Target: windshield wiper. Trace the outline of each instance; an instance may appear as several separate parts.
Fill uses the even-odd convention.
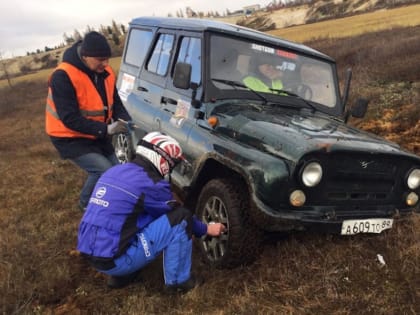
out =
[[[267,105],[268,101],[262,94],[248,87],[242,83],[240,82],[222,79],[214,78],[211,79],[211,80],[225,84],[231,86],[235,88],[240,87],[248,90],[251,91],[259,97],[264,101],[263,105]],[[305,99],[300,96],[299,95],[289,91],[280,89],[274,89],[270,88],[270,90],[279,94],[280,95],[282,94],[286,96],[291,96],[297,98],[302,101],[310,108],[316,111],[316,107],[309,102]]]
[[[286,96],[290,96],[295,97],[304,102],[307,106],[315,111],[317,110],[315,106],[305,99],[299,95],[289,91],[281,89],[274,89],[270,88],[270,90],[276,92],[280,94],[285,94]]]
[[[261,94],[256,91],[251,89],[242,83],[235,81],[228,80],[215,78],[213,78],[210,80],[218,82],[231,86],[235,88],[238,87],[246,89],[252,92],[262,99],[264,102],[264,106],[268,102],[266,98]]]

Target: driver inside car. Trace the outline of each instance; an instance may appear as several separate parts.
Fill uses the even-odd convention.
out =
[[[274,64],[270,63],[266,58],[257,57],[252,60],[250,65],[251,71],[247,77],[243,78],[243,83],[249,88],[255,91],[259,92],[272,93],[277,93],[271,89],[278,90],[283,90],[283,83],[281,79],[283,76],[283,72],[277,68]]]

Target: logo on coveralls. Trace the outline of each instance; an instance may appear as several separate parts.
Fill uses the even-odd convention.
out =
[[[89,201],[91,203],[93,203],[104,207],[108,207],[109,206],[109,202],[105,200],[102,199],[105,195],[107,191],[106,188],[107,187],[100,187],[96,190],[95,195],[95,197],[91,197]]]
[[[95,196],[98,198],[102,198],[106,193],[106,187],[101,187],[96,191]]]
[[[152,256],[151,255],[151,253],[146,239],[145,238],[143,233],[140,233],[139,236],[139,238],[143,248],[145,256],[148,257]]]

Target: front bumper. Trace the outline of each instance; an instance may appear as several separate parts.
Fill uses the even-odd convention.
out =
[[[315,230],[319,232],[323,232],[336,234],[340,234],[343,220],[357,220],[379,218],[391,218],[397,220],[408,215],[418,212],[418,208],[412,208],[398,209],[393,206],[388,206],[372,207],[364,209],[338,209],[332,206],[326,207],[319,207],[300,209],[293,209],[278,211],[274,211],[266,207],[262,204],[258,205],[254,204],[251,211],[251,215],[254,222],[263,230],[271,232],[275,232],[297,230]]]

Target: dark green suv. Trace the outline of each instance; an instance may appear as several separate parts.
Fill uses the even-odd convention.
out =
[[[420,159],[415,155],[404,151],[397,145],[347,125],[348,116],[363,117],[368,103],[362,99],[349,109],[345,105],[352,75],[348,75],[343,95],[340,94],[336,65],[333,59],[311,48],[246,28],[207,20],[145,17],[133,19],[130,24],[118,78],[119,94],[138,128],[132,133],[119,135],[113,139],[117,155],[123,163],[132,159],[135,143],[148,132],[158,130],[172,136],[179,141],[190,164],[180,164],[172,175],[172,183],[179,197],[205,222],[223,222],[229,231],[220,238],[205,237],[198,242],[206,258],[211,264],[222,267],[232,266],[252,260],[257,256],[263,231],[282,231],[318,228],[324,231],[346,235],[361,233],[379,233],[392,227],[395,217],[418,210],[420,187]],[[263,75],[263,66],[269,74]]]

